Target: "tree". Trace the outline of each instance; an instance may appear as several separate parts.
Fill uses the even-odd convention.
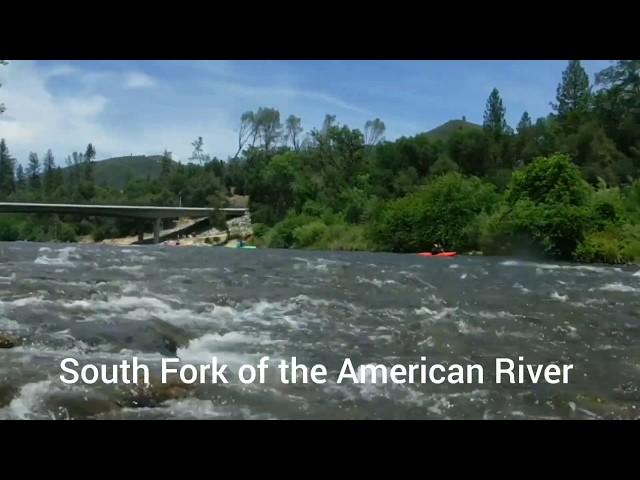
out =
[[[192,144],[194,148],[192,155],[188,160],[193,160],[202,165],[208,163],[210,159],[208,154],[204,154],[203,147],[204,144],[203,139],[200,135]]]
[[[280,120],[280,114],[277,109],[260,107],[254,116],[254,124],[258,137],[261,141],[265,151],[268,152],[272,146],[276,143],[282,134],[282,126]]]
[[[15,191],[14,164],[14,160],[10,155],[8,148],[4,139],[0,140],[0,196],[5,198]]]
[[[555,155],[548,157],[540,157],[524,168],[514,172],[505,196],[506,206],[488,220],[486,229],[487,233],[483,248],[496,253],[512,253],[520,248],[530,253],[539,251],[549,256],[564,259],[569,259],[582,239],[590,224],[588,204],[591,190],[581,175],[577,166],[565,155]]]
[[[172,163],[171,154],[166,150],[165,150],[161,159],[161,173],[160,175],[162,179],[166,179],[170,175],[172,168]]]
[[[4,112],[5,110],[6,109],[4,104],[2,103],[0,103],[0,114]],[[0,66],[5,65],[7,65],[7,62],[4,60],[0,60]],[[2,86],[1,82],[0,84],[0,88]]]
[[[520,134],[524,132],[528,129],[532,127],[532,122],[530,117],[527,111],[525,111],[522,116],[518,124],[517,128],[518,134]]]
[[[46,153],[43,160],[43,178],[45,198],[49,198],[55,189],[56,188],[54,175],[55,165],[55,160],[52,151],[49,149]]]
[[[613,65],[601,71],[596,74],[596,83],[604,86],[607,88],[617,88],[631,95],[640,95],[640,60],[620,60]]]
[[[494,87],[487,101],[484,116],[483,126],[486,131],[491,134],[494,138],[498,138],[507,133],[507,129],[508,129],[505,117],[506,111],[498,90]]]
[[[571,60],[562,74],[562,79],[557,88],[556,99],[557,103],[551,105],[561,118],[566,115],[575,111],[586,111],[589,107],[591,96],[591,91],[588,77],[579,60]]]
[[[477,236],[473,233],[474,221],[479,214],[492,209],[497,198],[493,186],[484,182],[477,178],[466,178],[456,172],[433,178],[418,191],[410,195],[391,202],[386,206],[379,217],[371,225],[369,233],[373,241],[383,250],[402,252],[415,252],[430,249],[434,242],[442,243],[446,248],[458,250],[476,249]]]
[[[299,151],[300,142],[299,141],[299,137],[303,130],[301,123],[301,118],[291,115],[285,120],[285,143],[291,141],[293,148],[296,152]]]
[[[324,119],[323,122],[320,132],[323,136],[326,136],[328,132],[336,123],[336,115],[334,115],[326,114]]]
[[[92,182],[94,181],[93,176],[93,161],[96,157],[96,153],[95,149],[91,143],[89,143],[86,149],[84,157],[84,175],[85,181]]]
[[[240,127],[238,133],[238,149],[236,153],[233,158],[236,159],[250,139],[252,139],[252,146],[254,145],[257,136],[257,132],[255,127],[254,114],[252,111],[246,111],[241,116]]]
[[[383,121],[378,118],[374,120],[368,120],[365,124],[364,132],[365,130],[364,139],[365,145],[371,146],[376,144],[383,139],[383,137],[386,127]]]
[[[40,176],[40,165],[37,153],[33,152],[29,154],[29,158],[27,168],[27,175],[29,188],[34,191],[38,191],[41,187]]]
[[[16,188],[19,190],[23,190],[26,186],[27,185],[25,173],[21,163],[19,164],[16,171]]]

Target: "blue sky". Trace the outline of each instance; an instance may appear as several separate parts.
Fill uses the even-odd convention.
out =
[[[72,151],[83,151],[89,141],[96,146],[98,159],[129,154],[157,154],[167,149],[184,162],[191,154],[191,143],[198,135],[203,137],[205,151],[222,159],[235,152],[239,119],[242,112],[264,106],[280,109],[282,120],[291,113],[301,117],[305,132],[319,126],[327,113],[336,115],[338,122],[361,129],[367,120],[380,117],[387,126],[386,138],[391,140],[429,130],[451,119],[466,117],[469,121],[481,123],[487,97],[494,86],[499,89],[507,110],[507,120],[514,128],[525,109],[534,119],[548,114],[566,61],[473,61],[10,61],[8,66],[0,67],[0,102],[6,103],[7,111],[0,116],[0,138],[5,138],[12,154],[24,164],[29,152],[34,151],[41,155],[50,147],[60,165]],[[594,73],[609,65],[610,61],[590,60],[582,62],[592,81]]]

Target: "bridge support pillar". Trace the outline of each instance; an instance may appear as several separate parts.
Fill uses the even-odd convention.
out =
[[[138,243],[142,243],[144,239],[144,229],[141,223],[138,226]]]
[[[154,235],[153,240],[154,244],[155,244],[159,243],[160,239],[161,222],[161,218],[156,218],[154,222]]]

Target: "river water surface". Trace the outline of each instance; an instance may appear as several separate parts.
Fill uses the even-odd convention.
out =
[[[0,348],[0,419],[299,419],[525,419],[640,418],[640,268],[541,263],[489,257],[423,258],[411,255],[232,249],[208,247],[129,247],[49,245],[17,242],[0,244],[0,334],[17,340],[13,348]],[[295,356],[301,364],[323,364],[330,370],[326,384],[284,384],[270,374],[264,384],[208,384],[192,386],[154,383],[147,387],[131,385],[65,385],[59,380],[61,359],[72,357],[83,363],[110,364],[134,357],[156,367],[163,357],[177,357],[189,363],[209,363],[212,356],[233,368],[268,356],[274,361]],[[485,383],[468,385],[336,383],[336,378],[346,356],[356,365],[375,363],[390,365],[417,363],[425,355],[428,364],[475,363],[485,366]],[[493,376],[495,357],[522,357],[529,363],[574,364],[569,384],[494,384]]]

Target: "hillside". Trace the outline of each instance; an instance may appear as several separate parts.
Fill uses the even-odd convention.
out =
[[[425,133],[425,135],[430,137],[437,138],[444,140],[456,132],[459,131],[478,129],[482,128],[480,125],[468,122],[463,118],[462,120],[451,120]]]
[[[130,156],[115,157],[97,161],[93,164],[94,177],[99,185],[106,185],[118,190],[122,189],[129,180],[148,178],[155,178],[159,177],[161,170],[161,155],[156,155],[150,156],[140,155]]]

